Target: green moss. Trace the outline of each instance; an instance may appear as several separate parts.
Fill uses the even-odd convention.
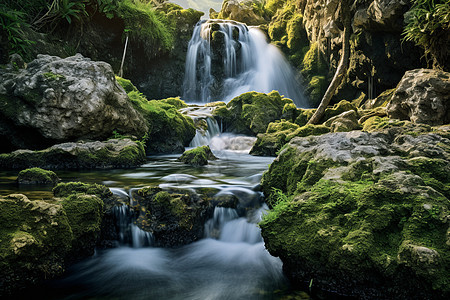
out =
[[[357,112],[357,108],[351,103],[349,101],[343,100],[336,104],[332,107],[325,110],[324,115],[321,120],[321,122],[324,122],[329,119],[336,116],[341,114],[347,111],[353,110]]]
[[[226,108],[222,107],[217,108],[213,113],[216,118],[222,121],[227,131],[254,135],[265,132],[269,123],[281,119],[283,112],[283,108],[287,107],[291,107],[292,100],[286,98],[282,98],[278,92],[272,91],[271,93],[267,94],[252,92],[245,93],[235,98],[228,103]]]
[[[56,74],[52,72],[47,72],[42,74],[46,80],[53,81],[57,81],[61,79],[61,80],[65,80],[65,76],[58,74]]]
[[[403,276],[402,270],[404,263],[398,258],[398,253],[402,253],[402,242],[406,241],[411,244],[436,250],[443,258],[437,266],[428,266],[422,262],[422,271],[415,271],[416,275],[436,289],[448,291],[448,256],[446,248],[446,226],[442,222],[442,218],[449,208],[448,199],[438,194],[422,199],[414,193],[403,192],[387,182],[396,181],[396,177],[389,177],[379,183],[367,182],[358,182],[346,183],[323,180],[316,182],[308,192],[298,196],[276,207],[264,217],[260,225],[269,251],[280,254],[285,261],[288,255],[294,260],[302,261],[313,273],[322,269],[333,270],[339,269],[339,274],[345,272],[346,280],[358,280],[358,276],[369,272],[373,275],[383,270],[384,276],[399,279],[395,276]],[[434,214],[423,208],[423,201],[433,207]],[[295,224],[288,231],[285,224]],[[405,258],[410,265],[414,262]]]
[[[177,109],[185,108],[189,106],[182,100],[178,97],[174,98],[170,98],[159,100],[165,103],[169,104],[173,106]]]
[[[182,101],[175,98],[163,100],[154,100],[148,101],[143,94],[137,91],[131,91],[128,95],[134,107],[143,114],[149,126],[150,130],[147,143],[147,152],[154,153],[162,153],[181,152],[189,143],[195,135],[195,128],[193,120],[191,118],[180,113],[172,103],[178,106],[182,105]]]
[[[310,81],[309,84],[306,89],[306,93],[309,95],[309,99],[312,106],[314,107],[319,105],[321,101],[323,96],[325,93],[328,86],[327,87],[327,82],[325,76],[313,76]]]
[[[122,78],[118,76],[115,77],[120,86],[124,89],[126,93],[135,92],[137,92],[138,91],[136,87],[134,86],[130,80]]]
[[[64,198],[74,194],[80,194],[93,195],[97,196],[102,199],[107,199],[113,195],[111,191],[106,187],[102,185],[94,184],[87,184],[79,182],[70,182],[68,183],[62,183],[58,184],[54,189],[53,187],[53,193],[55,197]]]
[[[331,132],[330,128],[323,125],[312,125],[312,124],[300,127],[296,124],[282,120],[281,122],[276,122],[270,123],[265,134],[260,134],[257,136],[257,140],[250,152],[251,155],[270,156],[275,156],[281,148],[295,137],[303,137],[313,135],[319,135]]]
[[[161,51],[169,51],[173,46],[174,40],[173,31],[165,15],[156,11],[152,8],[151,4],[143,1],[138,1],[126,0],[118,2],[118,6],[115,12],[116,15],[124,20],[125,26],[132,41],[136,41],[143,44],[146,55],[151,58],[157,53]]]
[[[60,204],[37,200],[31,202],[25,195],[12,195],[0,198],[0,276],[4,285],[0,287],[0,291],[8,293],[33,283],[49,279],[62,274],[64,270],[64,257],[71,248],[73,237],[72,231],[65,212]]]
[[[213,160],[217,159],[213,154],[209,146],[202,146],[184,152],[182,156],[177,160],[186,163],[184,164],[189,164],[195,166],[201,166],[206,165],[208,164],[208,160]]]
[[[303,59],[303,67],[302,72],[308,75],[317,74],[322,74],[326,71],[325,66],[325,64],[319,54],[318,45],[317,43],[312,43],[309,49],[305,55]]]
[[[295,120],[295,122],[294,123],[300,126],[302,126],[306,125],[309,120],[313,115],[315,113],[315,109],[299,109],[299,114]]]
[[[102,221],[104,205],[102,200],[98,197],[94,195],[82,194],[72,194],[62,200],[61,202],[66,214],[73,233],[74,239],[72,244],[73,252],[84,252],[88,255],[92,255],[100,232],[100,226]],[[96,186],[94,189],[98,189]]]
[[[424,180],[425,184],[432,187],[437,191],[441,193],[449,199],[450,199],[450,166],[449,162],[442,159],[437,159],[422,157],[416,157],[418,158],[413,158],[407,161],[408,163],[408,169],[415,174],[420,176]]]
[[[56,174],[52,171],[45,170],[40,168],[31,168],[29,169],[23,170],[19,172],[17,180],[20,184],[55,184],[60,181],[60,180]]]

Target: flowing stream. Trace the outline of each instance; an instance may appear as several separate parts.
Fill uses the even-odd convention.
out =
[[[56,172],[65,181],[76,180],[106,184],[114,194],[124,198],[130,197],[134,189],[148,185],[158,185],[163,189],[173,187],[195,190],[202,188],[215,188],[218,194],[233,194],[240,200],[237,209],[217,207],[211,219],[206,222],[204,239],[176,249],[158,248],[152,246],[153,238],[151,234],[138,228],[130,217],[127,206],[116,207],[115,212],[120,230],[120,247],[99,251],[92,257],[71,267],[64,278],[47,283],[36,291],[32,291],[33,297],[40,296],[50,299],[270,299],[277,298],[275,291],[286,287],[287,282],[282,272],[282,264],[279,259],[271,256],[266,250],[257,225],[267,207],[258,188],[261,177],[274,158],[249,156],[248,152],[255,138],[225,134],[220,134],[219,125],[211,119],[207,112],[196,109],[188,113],[204,119],[210,125],[208,131],[201,133],[194,146],[207,142],[219,159],[201,168],[191,167],[176,161],[178,155],[167,155],[148,157],[148,163],[136,169],[87,172]],[[42,198],[46,191],[23,191],[5,183],[13,174],[2,172],[0,176],[0,193],[6,194],[13,192],[24,192],[31,198]]]
[[[303,94],[300,84],[296,81],[294,72],[278,48],[268,43],[265,35],[261,30],[255,27],[249,27],[242,23],[226,20],[205,20],[199,22],[195,28],[188,49],[186,61],[183,99],[187,99],[192,102],[204,103],[218,100],[227,102],[245,92],[254,91],[266,93],[276,90],[286,97],[291,98],[298,107],[307,107],[307,102]]]

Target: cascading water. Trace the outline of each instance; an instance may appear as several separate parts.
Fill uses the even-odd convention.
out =
[[[244,24],[233,21],[223,20],[208,20],[199,22],[195,28],[193,35],[189,43],[186,64],[183,98],[188,101],[204,103],[218,100],[227,102],[245,92],[254,91],[266,93],[276,90],[286,97],[291,98],[297,106],[306,108],[307,104],[300,85],[296,80],[291,67],[277,48],[267,43],[265,34],[257,28],[248,27]]]

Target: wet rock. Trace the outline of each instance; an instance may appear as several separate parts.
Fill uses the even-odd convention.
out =
[[[403,120],[409,120],[414,123],[422,123],[432,125],[442,125],[450,123],[450,73],[437,70],[419,69],[406,72],[396,89],[387,107],[388,117]]]
[[[142,144],[128,139],[112,139],[104,142],[97,141],[93,142],[65,143],[56,145],[44,150],[35,151],[29,150],[18,150],[8,154],[0,154],[0,167],[7,169],[22,169],[34,167],[49,169],[96,169],[127,168],[136,167],[146,162],[145,152]]]
[[[162,191],[159,187],[147,187],[137,191],[137,200],[140,206],[144,208],[140,213],[137,223],[142,229],[153,233],[156,246],[171,247],[175,247],[191,243],[203,237],[204,224],[211,214],[212,208],[209,202],[193,193],[186,193]]]
[[[142,117],[131,105],[125,93],[116,82],[112,68],[109,64],[102,62],[95,62],[79,54],[63,59],[55,56],[39,55],[37,59],[28,64],[27,68],[16,71],[0,70],[0,113],[2,117],[0,123],[0,140],[9,141],[0,147],[3,152],[19,148],[41,149],[53,144],[81,139],[107,139],[115,129],[120,129],[121,133],[142,137],[148,129]]]
[[[208,164],[208,160],[215,160],[217,159],[212,152],[209,146],[202,146],[184,152],[182,156],[178,158],[178,161],[180,161],[186,164],[187,164],[198,167],[199,166],[207,165]]]
[[[426,131],[424,126],[402,121],[403,125],[386,127],[373,132],[354,131],[346,133],[330,133],[319,136],[297,137],[284,147],[263,177],[261,184],[268,203],[273,208],[260,224],[267,249],[274,255],[282,258],[284,271],[294,285],[300,286],[313,278],[316,288],[333,291],[350,296],[372,298],[427,298],[446,299],[449,294],[448,268],[450,264],[448,257],[448,213],[450,209],[449,192],[450,149],[446,146],[450,141],[429,126]]]
[[[60,180],[56,174],[52,171],[45,170],[40,168],[29,168],[31,169],[22,170],[18,175],[17,182],[20,184],[30,184],[34,185],[38,184],[49,185],[56,185]]]
[[[36,201],[30,201],[25,195],[15,194],[0,198],[0,246],[2,259],[0,261],[0,295],[5,295],[39,282],[61,275],[65,269],[65,257],[71,248],[73,235],[68,218],[60,202]]]

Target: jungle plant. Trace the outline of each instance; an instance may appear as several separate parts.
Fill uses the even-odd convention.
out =
[[[433,67],[438,68],[448,68],[448,62],[449,56],[448,52],[450,41],[450,0],[412,0],[413,5],[405,18],[406,25],[403,32],[404,40],[413,42],[425,50],[425,57],[429,62],[431,57]]]
[[[69,25],[76,21],[82,22],[83,18],[88,17],[89,15],[86,9],[86,4],[88,4],[89,0],[53,0],[48,7],[48,11],[39,19],[33,25],[39,26],[43,26],[50,25],[50,28],[54,29],[60,22],[65,20]]]
[[[25,13],[15,10],[8,9],[5,7],[0,7],[0,26],[5,34],[9,44],[8,54],[18,53],[19,54],[26,59],[29,58],[30,48],[33,42],[25,38],[24,35],[23,29],[30,25],[25,22]]]

